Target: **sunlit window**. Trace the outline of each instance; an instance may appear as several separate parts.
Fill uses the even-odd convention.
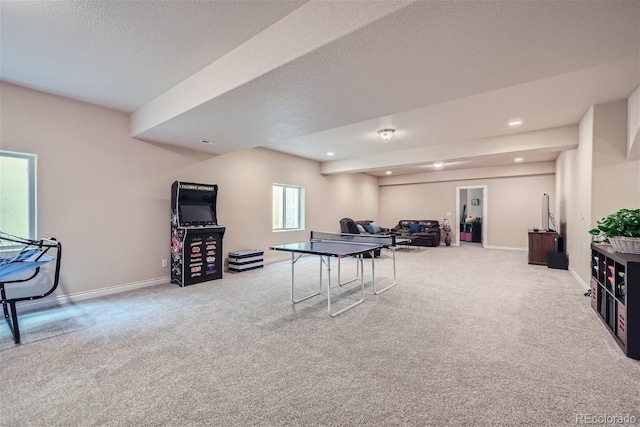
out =
[[[32,154],[19,153],[0,150],[0,231],[19,237],[36,239],[36,156]]]
[[[273,184],[273,210],[272,214],[273,222],[273,231],[296,230],[303,229],[303,196],[304,192],[302,187],[279,184]]]

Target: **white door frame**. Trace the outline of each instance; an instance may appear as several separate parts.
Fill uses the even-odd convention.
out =
[[[482,222],[482,237],[481,241],[482,247],[486,247],[487,243],[488,229],[487,213],[488,209],[488,196],[487,185],[477,185],[473,186],[456,186],[456,223],[454,229],[456,233],[457,239],[456,237],[457,245],[460,245],[460,217],[461,213],[460,208],[460,190],[476,189],[480,188],[483,189],[483,198],[482,209],[483,213]]]

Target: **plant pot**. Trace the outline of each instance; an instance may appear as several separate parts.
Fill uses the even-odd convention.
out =
[[[451,239],[448,233],[445,238],[445,242],[446,246],[450,246],[451,243]]]
[[[635,254],[640,254],[640,237],[613,236],[609,239],[613,249],[617,252]]]

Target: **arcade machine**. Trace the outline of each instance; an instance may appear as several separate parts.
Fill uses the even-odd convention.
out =
[[[199,283],[222,278],[222,262],[223,258],[222,241],[225,228],[217,225],[216,205],[218,186],[205,184],[191,183],[177,181],[172,184],[171,193],[171,282],[183,286]]]

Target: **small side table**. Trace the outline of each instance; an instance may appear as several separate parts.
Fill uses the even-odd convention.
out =
[[[405,237],[395,238],[396,242],[396,246],[399,247],[404,247],[408,252],[409,247],[410,247],[412,242],[411,239]]]

